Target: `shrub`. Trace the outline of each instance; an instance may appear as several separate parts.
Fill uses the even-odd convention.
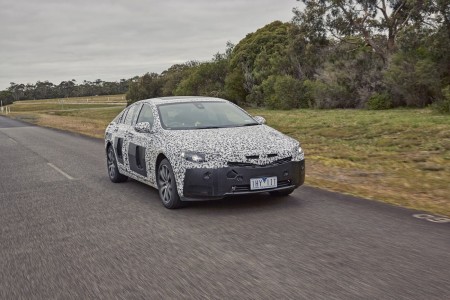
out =
[[[384,92],[385,93],[376,93],[371,96],[366,103],[366,107],[371,110],[381,110],[388,109],[392,107],[392,101],[390,96],[388,93]]]
[[[263,90],[264,100],[265,105],[273,109],[289,109],[303,107],[307,107],[307,104],[300,100],[303,93],[303,86],[301,82],[288,75],[279,76],[275,76],[271,75],[261,85]]]
[[[442,92],[443,96],[441,100],[436,101],[433,106],[434,109],[440,113],[450,114],[450,85],[449,85],[442,90]]]
[[[312,98],[311,104],[312,104],[314,108],[324,109],[337,108],[353,108],[354,106],[353,95],[343,86],[333,83],[326,83],[317,80],[315,81],[306,80],[304,84],[306,89],[306,96]]]

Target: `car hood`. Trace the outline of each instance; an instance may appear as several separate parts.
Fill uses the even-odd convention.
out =
[[[179,151],[192,151],[204,153],[208,155],[216,155],[226,160],[239,161],[247,161],[246,156],[257,155],[267,158],[267,154],[274,160],[295,155],[294,152],[299,143],[295,140],[266,125],[256,125],[252,126],[214,129],[180,130],[169,130],[164,133],[166,141],[171,141],[173,146],[177,147]]]

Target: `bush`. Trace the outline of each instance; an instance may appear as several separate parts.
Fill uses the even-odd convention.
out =
[[[392,101],[390,96],[388,93],[384,92],[385,93],[376,93],[371,96],[366,103],[366,107],[371,110],[381,110],[388,109],[392,107]]]
[[[316,80],[317,81],[306,80],[304,83],[306,90],[306,96],[312,98],[311,104],[312,104],[314,108],[324,109],[339,108],[353,108],[354,106],[353,95],[343,86],[336,84],[330,83],[326,83]]]
[[[450,85],[447,86],[447,87],[442,90],[442,92],[443,96],[441,100],[436,101],[433,106],[434,109],[440,113],[449,114],[450,114]]]
[[[301,82],[297,80],[290,76],[285,75],[281,76],[275,76],[271,75],[261,85],[263,90],[264,100],[265,105],[273,109],[289,109],[303,107],[307,107],[307,104],[300,100],[303,93],[303,87]]]
[[[440,79],[436,64],[429,58],[422,59],[415,56],[400,52],[393,55],[391,64],[384,74],[384,80],[391,93],[395,95],[395,99],[400,99],[401,103],[395,103],[398,105],[405,105],[411,107],[425,107],[433,102],[433,100],[439,97],[440,92]]]

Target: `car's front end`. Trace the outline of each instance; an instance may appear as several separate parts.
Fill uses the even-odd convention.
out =
[[[293,161],[291,156],[262,165],[252,163],[230,162],[225,166],[220,168],[196,168],[186,169],[183,184],[183,200],[192,200],[219,199],[230,195],[234,195],[286,190],[292,190],[298,187],[304,183],[305,175],[305,160]]]
[[[298,142],[265,125],[246,127],[196,130],[192,132],[170,132],[174,135],[180,135],[179,140],[185,141],[173,148],[171,160],[177,182],[179,194],[182,200],[187,201],[218,199],[233,195],[267,192],[290,192],[304,183],[305,177],[305,166],[304,153]],[[171,139],[178,139],[172,135]]]

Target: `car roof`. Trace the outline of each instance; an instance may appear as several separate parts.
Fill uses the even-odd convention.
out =
[[[228,102],[227,100],[219,98],[214,97],[194,96],[173,96],[171,97],[162,97],[147,99],[139,101],[139,102],[148,103],[152,103],[156,105],[163,104],[171,103],[190,102],[200,102],[204,101],[213,102]]]

